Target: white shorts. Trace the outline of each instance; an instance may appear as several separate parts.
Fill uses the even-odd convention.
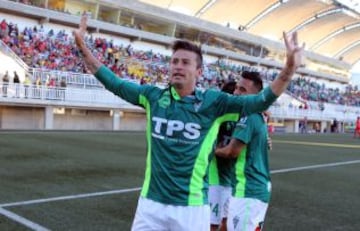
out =
[[[222,218],[226,218],[228,214],[228,210],[229,200],[231,196],[231,191],[232,191],[231,187],[226,187],[218,185],[211,185],[210,184],[208,193],[210,208],[211,213],[210,216],[210,223],[214,225],[219,225],[221,222]]]
[[[230,199],[228,219],[227,220],[227,227],[228,231],[249,231],[262,230],[268,205],[269,204],[257,199],[249,198],[237,198],[231,197]]]
[[[195,206],[180,206],[163,204],[143,197],[139,197],[138,204],[131,231],[179,231],[190,230],[209,231],[210,221],[210,209],[209,205]]]

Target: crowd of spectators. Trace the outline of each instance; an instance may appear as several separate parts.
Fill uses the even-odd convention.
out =
[[[42,25],[31,27],[25,27],[21,31],[15,23],[7,22],[4,18],[0,24],[0,39],[18,55],[29,67],[38,68],[45,70],[55,70],[82,73],[88,73],[80,57],[72,36],[64,30],[56,31],[52,29],[45,31]],[[167,67],[170,57],[152,50],[143,51],[134,49],[131,45],[118,45],[114,41],[103,38],[94,38],[91,34],[85,38],[87,45],[93,52],[96,57],[118,75],[124,78],[136,80],[143,84],[146,83],[155,83],[166,84],[168,77],[168,69]],[[298,98],[302,101],[312,101],[345,105],[360,106],[359,92],[357,88],[350,85],[346,87],[346,91],[341,91],[337,88],[329,88],[322,84],[317,83],[313,78],[296,77],[292,82],[288,88],[289,93],[293,96]],[[235,80],[243,70],[250,70],[261,71],[266,81],[272,81],[279,72],[274,69],[262,69],[255,67],[233,64],[223,59],[220,59],[215,62],[207,63],[204,68],[204,77],[199,81],[198,86],[205,88],[220,88],[223,83],[228,80]]]
[[[324,103],[338,104],[343,105],[360,106],[360,93],[357,86],[347,85],[343,91],[338,88],[326,87],[325,83],[319,84],[313,79],[302,77],[296,77],[291,83],[288,88],[289,92],[291,92],[293,96],[297,97],[303,101],[314,101]]]

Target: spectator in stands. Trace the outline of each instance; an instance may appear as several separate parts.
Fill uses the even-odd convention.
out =
[[[20,83],[20,79],[16,71],[14,71],[13,83],[18,84]]]
[[[6,71],[2,79],[3,85],[2,89],[3,93],[3,97],[7,97],[7,92],[9,81],[9,76],[8,71]]]
[[[26,75],[23,83],[24,85],[25,94],[25,98],[28,98],[31,92],[30,91],[31,87],[30,89],[31,81],[28,75]]]
[[[48,99],[55,99],[56,95],[55,93],[56,91],[56,80],[54,76],[48,76],[47,79],[46,83],[47,91],[46,89],[47,94],[46,94]]]
[[[308,109],[308,105],[306,101],[304,104],[304,105],[303,109],[306,110]]]
[[[0,39],[4,38],[7,34],[8,36],[8,25],[5,19],[3,19],[0,24]]]
[[[303,46],[299,48],[296,33],[289,35],[284,34],[287,60],[282,71],[269,87],[265,88],[260,94],[245,97],[241,96],[233,96],[217,91],[200,91],[195,89],[195,85],[202,73],[203,61],[201,49],[197,46],[186,41],[176,41],[173,46],[173,52],[170,63],[170,86],[165,89],[160,89],[154,86],[135,84],[119,78],[97,59],[86,46],[84,39],[84,35],[86,31],[87,17],[83,15],[79,29],[74,32],[75,40],[87,67],[106,88],[129,102],[145,108],[149,119],[148,124],[148,154],[146,174],[133,225],[132,230],[164,230],[171,226],[175,230],[187,230],[208,231],[210,222],[209,218],[210,212],[207,203],[207,173],[209,156],[213,149],[219,123],[225,121],[236,121],[240,116],[262,111],[269,107],[285,90],[301,61]]]
[[[64,77],[62,77],[60,83],[60,88],[59,90],[60,94],[60,98],[61,100],[65,100],[65,93],[67,85],[66,82],[66,78]]]
[[[20,79],[16,71],[14,71],[13,84],[14,82],[15,90],[15,95],[16,97],[20,97]]]
[[[255,113],[250,115],[242,117],[236,125],[235,129],[232,133],[232,137],[230,141],[226,146],[220,147],[215,150],[215,155],[227,158],[235,158],[234,163],[235,168],[229,167],[232,189],[232,195],[229,202],[227,225],[227,230],[234,231],[251,231],[262,230],[269,201],[271,192],[271,183],[268,159],[268,149],[271,144],[268,134],[266,116],[262,113]],[[242,76],[235,87],[234,95],[243,95],[256,94],[263,89],[263,82],[258,72],[243,72]]]
[[[38,76],[35,81],[34,83],[35,87],[34,92],[34,98],[40,98],[41,96],[41,89],[42,83],[41,78],[42,77]]]

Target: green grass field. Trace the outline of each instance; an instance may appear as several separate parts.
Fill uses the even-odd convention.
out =
[[[130,230],[131,224],[144,174],[145,158],[145,133],[123,132],[9,132],[1,131],[0,136],[0,230],[67,230]],[[272,172],[273,189],[272,198],[266,219],[265,230],[278,231],[287,230],[311,231],[360,230],[360,139],[354,139],[349,135],[340,134],[332,135],[286,135],[273,135],[273,149],[270,154],[270,164]]]

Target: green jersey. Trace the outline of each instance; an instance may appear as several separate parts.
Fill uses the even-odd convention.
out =
[[[231,187],[231,174],[234,170],[234,163],[233,159],[221,157],[214,155],[210,162],[209,171],[209,185],[219,185],[227,187]],[[236,122],[226,122],[221,125],[218,136],[217,141],[218,145],[222,147],[227,145],[230,141],[232,136],[232,132],[233,132],[235,128]]]
[[[140,85],[123,80],[118,77],[105,66],[101,66],[95,75],[106,88],[130,103],[143,107],[146,111],[147,121],[146,135],[147,139],[147,155],[145,175],[141,196],[164,204],[181,205],[200,205],[207,204],[208,176],[208,165],[211,158],[220,124],[225,121],[238,121],[239,113],[245,115],[265,110],[277,99],[269,87],[257,95],[239,97],[212,90],[195,90],[193,94],[181,98],[173,87],[163,89],[149,85]]]
[[[233,134],[233,138],[240,140],[246,144],[246,148],[243,149],[236,161],[235,167],[235,171],[233,174],[233,196],[238,197],[255,198],[267,203],[270,201],[271,183],[268,161],[267,125],[261,113],[255,113],[251,115],[240,119]]]

